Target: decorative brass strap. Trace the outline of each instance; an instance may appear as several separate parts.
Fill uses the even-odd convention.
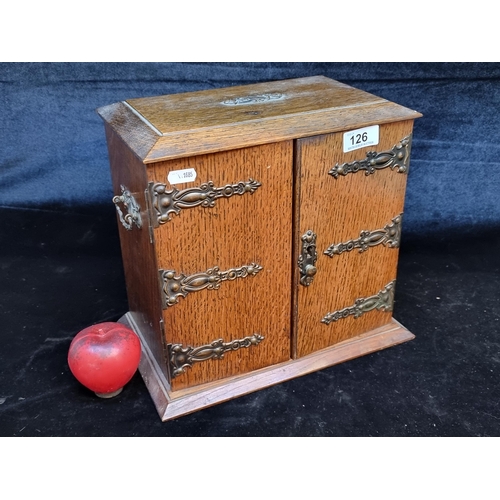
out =
[[[142,223],[140,212],[140,207],[133,196],[127,188],[121,185],[122,194],[120,195],[114,196],[112,200],[115,205],[121,223],[127,230],[131,230],[134,223],[140,230]],[[120,208],[120,204],[124,205],[127,211],[125,216]]]
[[[266,338],[256,333],[252,335],[239,340],[234,340],[228,343],[224,343],[222,339],[216,340],[210,344],[197,347],[188,346],[184,348],[182,344],[168,344],[167,348],[170,364],[172,368],[171,377],[174,378],[185,372],[185,368],[192,367],[193,363],[202,362],[211,359],[216,359],[220,360],[224,358],[225,352],[231,351],[235,351],[241,348],[246,348],[257,345]]]
[[[367,250],[371,247],[381,244],[389,248],[399,248],[401,235],[401,224],[403,214],[401,214],[392,219],[392,222],[388,224],[382,229],[378,229],[371,231],[361,231],[358,239],[331,245],[323,253],[333,258],[334,255],[339,255],[345,252],[349,252],[356,248],[360,248],[359,252],[361,253]]]
[[[234,195],[242,195],[246,193],[254,194],[252,193],[262,185],[260,183],[250,178],[249,180],[227,185],[222,187],[216,187],[212,181],[203,184],[198,187],[192,187],[181,190],[174,188],[167,190],[166,184],[158,183],[150,183],[149,188],[151,203],[155,213],[153,217],[153,221],[156,227],[171,220],[170,214],[174,213],[178,215],[182,209],[192,208],[197,206],[201,206],[205,208],[214,207],[216,199],[221,198],[228,198]]]
[[[355,319],[366,313],[373,310],[377,310],[387,312],[393,310],[395,285],[396,281],[394,280],[385,286],[385,288],[374,295],[366,298],[357,298],[353,306],[347,307],[338,311],[328,313],[321,321],[322,323],[329,324],[338,320],[353,315]]]
[[[313,231],[309,230],[301,237],[302,243],[302,251],[299,257],[298,262],[301,277],[299,282],[304,286],[310,286],[317,271],[315,264],[317,259],[316,244],[316,235]]]
[[[180,297],[186,297],[188,293],[200,291],[204,289],[214,290],[220,287],[221,282],[226,281],[230,281],[239,278],[243,278],[256,275],[263,268],[259,264],[253,263],[249,265],[225,271],[220,271],[218,267],[214,267],[206,271],[193,274],[189,276],[182,274],[176,275],[176,271],[170,270],[159,270],[163,293],[163,308],[170,307],[177,303]]]
[[[350,173],[355,173],[361,170],[365,170],[365,175],[373,174],[377,170],[388,168],[395,170],[400,173],[407,173],[408,169],[412,138],[411,134],[404,138],[390,150],[378,153],[375,151],[369,151],[366,155],[366,159],[352,162],[350,163],[336,164],[328,173],[337,179],[339,175],[345,176]]]

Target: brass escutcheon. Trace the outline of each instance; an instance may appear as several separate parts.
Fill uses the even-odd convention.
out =
[[[316,239],[317,235],[312,230],[308,230],[301,238],[302,244],[302,250],[298,260],[298,264],[300,271],[300,283],[304,286],[309,286],[312,282],[317,272],[317,268],[315,266],[317,260],[316,243]]]

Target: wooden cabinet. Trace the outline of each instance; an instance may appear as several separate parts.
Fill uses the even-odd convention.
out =
[[[163,421],[413,338],[412,334],[392,318],[398,254],[413,124],[419,113],[324,77],[313,77],[190,93],[129,100],[98,109],[105,123],[130,311],[120,320],[132,327],[142,340],[143,352],[140,370]]]

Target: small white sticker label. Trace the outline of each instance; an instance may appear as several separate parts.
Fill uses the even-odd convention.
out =
[[[343,138],[343,151],[344,153],[368,146],[378,145],[379,141],[379,125],[376,125],[351,131],[344,133]]]
[[[172,171],[169,172],[167,177],[169,184],[176,184],[188,182],[191,182],[195,180],[197,176],[197,174],[194,168],[185,169]]]

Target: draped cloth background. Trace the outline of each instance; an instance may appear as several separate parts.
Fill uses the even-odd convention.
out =
[[[499,435],[498,378],[500,358],[498,337],[500,273],[500,63],[111,63],[0,63],[0,367],[0,436],[478,436]],[[69,344],[78,331],[96,322],[115,321],[128,310],[103,124],[95,109],[125,99],[322,74],[423,113],[415,123],[394,316],[417,336],[414,341],[376,353],[162,424],[138,373],[118,398],[99,400],[72,377],[66,361]]]
[[[19,207],[74,207],[108,203],[112,196],[103,125],[95,112],[98,107],[130,98],[166,94],[321,74],[354,86],[421,112],[425,116],[416,121],[405,213],[405,232],[425,232],[443,229],[496,224],[500,219],[500,204],[496,201],[500,186],[500,121],[497,116],[500,105],[500,64],[490,63],[134,63],[0,64],[0,206]]]

